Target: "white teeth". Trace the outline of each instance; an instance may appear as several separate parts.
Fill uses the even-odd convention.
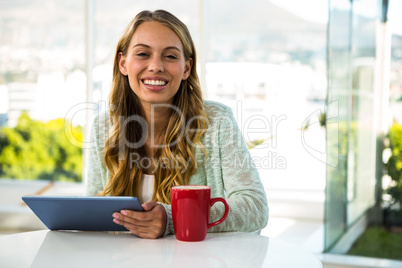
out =
[[[160,80],[144,80],[144,84],[151,85],[163,86],[164,85],[168,82]]]

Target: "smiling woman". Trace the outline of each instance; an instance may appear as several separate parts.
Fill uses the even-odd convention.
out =
[[[230,211],[226,221],[210,229],[212,231],[257,231],[265,227],[268,219],[268,209],[266,196],[257,171],[253,163],[230,108],[218,103],[203,100],[201,88],[196,69],[197,59],[194,44],[186,26],[173,15],[163,10],[140,12],[127,27],[117,46],[114,63],[112,90],[109,97],[109,110],[102,115],[95,117],[92,138],[96,145],[90,152],[89,171],[87,178],[87,191],[89,195],[137,196],[142,201],[145,212],[127,211],[113,214],[114,222],[123,226],[136,235],[146,238],[155,238],[174,232],[171,211],[171,187],[179,185],[210,185],[212,197],[224,197],[229,205]],[[211,210],[211,222],[221,218],[224,210],[223,206],[214,206]],[[243,159],[241,166],[236,166],[237,162],[232,159]],[[136,155],[135,165],[131,162]]]

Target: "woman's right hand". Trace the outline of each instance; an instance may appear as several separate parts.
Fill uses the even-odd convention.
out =
[[[141,205],[145,211],[143,212],[128,210],[123,210],[119,212],[121,213],[115,212],[113,215],[115,223],[123,226],[131,232],[136,235],[143,238],[151,239],[155,239],[160,237],[164,234],[166,226],[166,220],[167,216],[164,207],[160,204],[154,201],[149,201]]]

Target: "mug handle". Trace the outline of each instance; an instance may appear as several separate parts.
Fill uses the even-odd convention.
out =
[[[208,224],[208,229],[221,223],[225,220],[227,216],[229,211],[229,207],[225,199],[219,197],[217,198],[212,198],[210,201],[210,207],[211,207],[217,202],[222,202],[225,206],[225,211],[223,217],[219,220],[215,222],[211,223]]]

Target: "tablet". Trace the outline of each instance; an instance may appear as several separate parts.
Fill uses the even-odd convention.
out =
[[[69,230],[92,231],[128,231],[126,228],[113,222],[113,213],[118,212],[124,209],[139,211],[144,211],[139,200],[135,197],[115,197],[81,196],[77,197],[73,196],[23,196],[22,199],[36,215],[46,226],[49,230]]]

